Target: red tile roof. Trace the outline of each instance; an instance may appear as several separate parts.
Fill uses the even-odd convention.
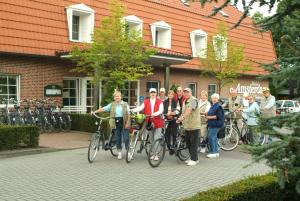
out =
[[[24,0],[20,1],[0,0],[0,52],[9,52],[31,54],[54,56],[57,51],[69,51],[73,45],[79,45],[69,41],[68,34],[67,18],[65,8],[71,5],[83,3],[95,10],[95,25],[98,25],[102,17],[108,15],[108,0],[53,0],[49,1],[39,0]],[[211,35],[215,34],[217,23],[221,20],[226,22],[230,28],[238,20],[242,13],[232,6],[228,6],[223,10],[229,15],[228,19],[220,14],[212,18],[205,17],[210,14],[214,4],[207,4],[203,9],[198,2],[190,3],[190,6],[186,6],[179,0],[123,0],[127,7],[127,15],[135,15],[144,21],[144,36],[146,40],[151,40],[150,24],[158,21],[165,21],[172,26],[172,53],[180,52],[185,54],[192,55],[189,34],[192,30],[201,29]],[[229,39],[245,46],[245,54],[248,59],[260,62],[270,62],[274,60],[276,56],[270,32],[258,33],[249,17],[236,29],[229,31]],[[184,68],[199,69],[199,63],[198,59],[194,59],[186,64],[180,66]],[[258,65],[254,64],[252,70],[249,74],[264,74],[265,72]],[[171,53],[166,51],[165,53]]]

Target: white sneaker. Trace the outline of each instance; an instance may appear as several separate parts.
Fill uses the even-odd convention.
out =
[[[219,153],[216,153],[216,157],[219,157]]]
[[[187,166],[193,166],[199,163],[197,162],[199,161],[196,161],[190,160],[188,164],[187,162]]]
[[[118,152],[118,157],[117,157],[120,161],[122,158],[122,153],[120,152]]]
[[[200,153],[205,153],[206,152],[206,148],[201,148],[200,151]]]
[[[218,154],[209,154],[205,157],[210,158],[215,158],[219,156]]]
[[[156,155],[153,160],[156,161],[160,160],[158,159],[160,158]]]
[[[187,164],[192,160],[190,158],[185,161],[183,161]]]

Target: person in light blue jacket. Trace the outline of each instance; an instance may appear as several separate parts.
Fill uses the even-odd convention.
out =
[[[255,100],[255,98],[253,95],[249,95],[248,98],[249,103],[249,107],[242,110],[247,116],[247,124],[250,130],[249,136],[250,140],[249,138],[251,144],[257,144],[258,142],[258,136],[257,132],[258,126],[258,120],[260,112],[260,110],[259,106]]]

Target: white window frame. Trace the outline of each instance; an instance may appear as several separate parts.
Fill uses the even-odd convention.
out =
[[[89,7],[84,4],[78,4],[67,7],[66,8],[68,26],[69,40],[73,42],[88,42],[88,43],[92,42],[92,36],[94,29],[94,15],[95,11]],[[79,40],[73,40],[72,35],[73,15],[78,15],[79,17]],[[85,20],[85,24],[83,24],[84,19]]]
[[[155,46],[157,45],[157,47],[168,49],[171,49],[171,43],[172,39],[171,39],[172,34],[171,27],[170,25],[163,21],[159,21],[152,24],[150,24],[151,33],[152,37],[152,42],[154,47]],[[160,36],[163,37],[168,37],[162,40],[162,38],[157,41],[156,40],[157,36],[156,35],[156,31],[161,31],[165,32],[165,36]],[[160,44],[157,44],[158,43],[157,42],[161,43]]]
[[[187,82],[187,87],[193,89],[189,86],[191,85],[195,85],[195,92],[194,90],[195,94],[191,94],[195,97],[197,97],[197,82],[189,82],[188,84]],[[193,92],[192,91],[192,93],[193,93]]]
[[[141,19],[134,15],[129,15],[131,16],[126,16],[122,18],[124,22],[125,23],[129,25],[129,28],[135,28],[135,32],[136,30],[139,34],[140,32],[140,37],[144,36],[143,35],[143,21]]]
[[[16,97],[19,104],[20,101],[20,93],[21,85],[20,87],[21,83],[21,77],[20,75],[8,74],[7,74],[3,73],[5,74],[0,74],[2,76],[12,76],[16,77]],[[1,102],[0,103],[0,108],[5,108],[6,106],[7,105]],[[13,107],[14,104],[13,103],[9,103],[8,106],[9,107]],[[9,89],[6,90],[8,90],[6,95],[10,96],[9,95]],[[10,85],[6,85],[7,87]]]
[[[195,30],[191,32],[190,33],[190,38],[192,51],[193,57],[207,58],[207,33],[200,29],[199,30]],[[198,42],[202,44],[199,44],[197,42],[197,38],[203,38],[201,39],[203,40]],[[199,49],[198,47],[199,45]]]
[[[216,57],[216,60],[219,61],[226,61],[227,59],[228,52],[227,51],[227,38],[219,34],[214,36],[213,37],[213,46]],[[223,42],[222,47],[217,47],[217,43],[216,40],[223,40]]]

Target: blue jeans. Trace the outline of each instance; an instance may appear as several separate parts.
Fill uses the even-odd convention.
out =
[[[218,153],[218,143],[217,134],[220,129],[221,128],[208,128],[208,140],[210,147],[210,154]]]
[[[119,124],[119,126],[117,123],[115,131],[116,143],[118,151],[121,151],[122,149],[122,135],[123,133],[123,138],[125,145],[126,150],[127,150],[129,143],[129,129],[123,129],[123,124]]]

